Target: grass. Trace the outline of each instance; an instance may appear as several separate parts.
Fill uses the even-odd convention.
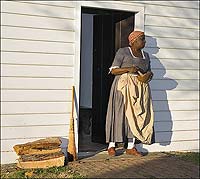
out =
[[[169,152],[166,153],[169,154],[169,155],[177,157],[184,160],[189,161],[197,165],[199,165],[200,161],[200,157],[199,152],[171,152],[167,153]]]
[[[84,178],[84,177],[67,166],[63,166],[65,167],[53,167],[45,169],[17,169],[14,171],[7,171],[1,172],[1,178],[78,178]]]

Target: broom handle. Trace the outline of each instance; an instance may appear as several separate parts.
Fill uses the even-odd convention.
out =
[[[70,121],[69,134],[69,138],[67,150],[68,154],[68,159],[69,161],[73,161],[77,160],[76,147],[75,141],[74,126],[74,104],[75,92],[75,88],[76,87],[72,86],[72,103],[71,116]]]
[[[72,86],[72,106],[71,115],[71,119],[73,119],[74,115],[74,86]]]

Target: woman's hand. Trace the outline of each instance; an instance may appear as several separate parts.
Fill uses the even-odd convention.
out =
[[[152,71],[147,71],[150,73],[150,77],[148,81],[148,82],[152,80],[153,76],[154,75]]]
[[[144,74],[142,74],[142,73],[138,71],[139,75],[137,76],[138,80],[144,83],[145,83],[149,82],[152,78],[153,77],[153,73],[150,71],[149,71]]]

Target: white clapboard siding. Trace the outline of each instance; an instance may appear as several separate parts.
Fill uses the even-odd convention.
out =
[[[154,15],[158,16],[173,17],[182,18],[197,19],[199,18],[198,11],[193,9],[185,8],[170,7],[166,7],[165,5],[165,7],[157,5],[158,6],[148,4],[148,6],[149,7],[145,8],[145,15]]]
[[[173,69],[177,69],[175,70],[182,69],[180,70],[188,69],[192,71],[193,70],[198,70],[199,66],[197,65],[199,65],[199,61],[198,59],[196,60],[189,60],[191,59],[186,60],[180,59],[181,60],[177,59],[160,59],[160,60],[155,58],[153,59],[151,59],[151,65],[152,69],[166,69],[164,70],[169,69],[167,70]]]
[[[135,1],[133,2],[140,3],[147,5],[156,5],[156,8],[158,4],[160,8],[165,8],[165,6],[174,7],[182,8],[182,7],[191,9],[191,8],[195,10],[198,9],[199,5],[199,1],[193,1],[191,4],[191,1],[184,1],[184,3],[179,2],[181,3],[177,2],[179,1],[152,1],[146,0],[148,1],[143,0],[145,1]]]
[[[4,164],[17,163],[18,156],[17,155],[15,152],[1,152],[1,164]],[[2,143],[4,142],[2,141],[1,141]]]
[[[163,132],[156,132],[155,135],[155,139],[156,143],[166,142],[175,141],[193,140],[199,140],[199,131],[197,130],[193,130],[191,131],[184,131],[184,135],[183,136],[183,131],[177,131],[169,132],[171,131]]]
[[[145,31],[147,44],[145,50],[150,54],[152,71],[154,72],[154,77],[150,84],[152,90],[152,94],[155,122],[155,131],[156,143],[152,145],[139,145],[142,146],[141,150],[156,151],[199,150],[199,102],[198,104],[199,96],[198,92],[199,88],[199,83],[198,79],[199,73],[199,35],[198,2],[181,2],[181,3],[169,1],[143,1],[141,2],[145,7]]]
[[[59,66],[40,66],[22,65],[12,65],[4,64],[0,67],[2,68],[1,75],[9,77],[9,76],[22,77],[73,77],[73,67]]]
[[[2,26],[1,29],[1,37],[4,38],[22,39],[33,40],[53,41],[66,42],[74,42],[75,40],[75,32],[71,31],[59,31],[59,32],[55,30],[41,29],[26,28],[20,27],[14,27]]]
[[[73,66],[74,62],[74,55],[56,54],[50,54],[32,53],[14,52],[16,53],[10,52],[1,52],[1,62],[5,64],[21,64],[40,65],[51,65],[56,66],[54,65],[65,66]]]
[[[75,7],[76,6],[76,2],[74,1],[23,1],[21,2],[28,3],[36,4],[40,4],[56,7],[56,6],[61,7]]]
[[[173,38],[184,39],[198,40],[199,34],[199,33],[198,29],[187,29],[181,28],[181,31],[180,28],[163,27],[151,26],[146,26],[145,29],[145,34],[148,36],[156,38],[159,37],[165,37],[172,38],[173,41]]]
[[[67,113],[44,114],[24,114],[6,115],[2,115],[1,117],[2,121],[1,124],[3,127],[16,126],[35,126],[39,125],[43,126],[43,125],[47,126],[56,125],[62,125],[69,124],[70,115],[69,111],[68,113],[66,112]]]
[[[1,125],[4,126],[20,126],[25,125],[23,126],[32,125],[39,125],[37,124],[44,125],[64,124],[68,123],[69,117],[69,112],[65,112],[67,113],[42,114],[38,113],[40,114],[34,113],[36,114],[20,114],[10,115],[12,114],[2,115],[1,118],[2,120]],[[185,120],[190,121],[197,120],[199,119],[199,115],[198,110],[194,111],[167,111],[163,112],[159,111],[160,112],[155,111],[154,114],[156,123],[158,120],[159,122],[170,121],[176,121]]]
[[[154,47],[158,46],[160,48],[170,48],[187,49],[199,49],[199,45],[198,40],[185,39],[183,44],[182,40],[183,41],[182,39],[163,38],[159,38],[161,37],[156,38],[148,37],[147,35],[146,40],[147,43],[146,44],[147,49],[149,47]]]
[[[49,29],[53,29],[61,31],[67,30],[68,31],[74,31],[75,27],[75,20],[69,19],[63,19],[51,18],[36,16],[30,16],[17,14],[1,13],[1,23],[5,26],[16,26],[33,28],[37,28],[42,29],[40,28]]]
[[[199,118],[199,112],[198,110],[190,111],[186,111],[182,110],[184,111],[155,111],[154,113],[155,121],[167,121],[184,120],[198,120]]]
[[[13,148],[14,145],[20,144],[24,144],[28,142],[32,142],[40,139],[44,139],[40,137],[38,138],[39,137],[34,137],[34,138],[18,139],[18,142],[16,142],[16,139],[12,139],[2,140],[2,144],[3,144],[1,147],[1,151],[14,151]],[[68,139],[65,136],[68,135],[68,133],[66,130],[66,134],[67,135],[63,136],[58,136],[60,139],[62,143],[61,143],[60,147],[63,148],[67,148]],[[54,137],[53,135],[52,137]]]
[[[154,74],[153,78],[156,79],[162,79],[167,78],[175,80],[178,79],[184,79],[182,80],[187,79],[198,79],[199,77],[199,71],[197,70],[175,70],[177,69],[171,70],[164,70],[166,69],[161,70],[156,69],[152,69],[152,70]]]
[[[182,110],[198,110],[199,108],[199,101],[169,101],[163,100],[165,101],[153,101],[153,107],[155,111],[165,111]]]
[[[53,136],[57,137],[64,136],[68,135],[69,131],[69,125],[59,125],[55,126],[33,126],[15,127],[2,127],[1,134],[1,138],[4,139],[9,139],[26,138],[43,138]]]
[[[175,100],[179,101],[180,100],[184,101],[184,100],[188,101],[189,100],[193,101],[195,100],[199,100],[199,92],[197,91],[174,91],[168,90],[170,91],[154,91],[150,92],[152,93],[152,99],[155,100],[165,100],[169,101],[171,100]]]
[[[73,79],[71,78],[31,78],[7,77],[2,77],[1,82],[2,86],[0,86],[4,89],[44,89],[48,90],[55,89],[71,89],[71,88],[73,84]]]
[[[11,13],[26,14],[30,16],[31,15],[43,16],[52,17],[63,18],[67,18],[74,19],[75,17],[75,9],[73,8],[62,7],[54,6],[50,6],[35,4],[30,4],[21,2],[13,1],[9,1],[5,3],[3,1],[1,8],[1,12]]]
[[[184,90],[198,90],[199,88],[199,80],[175,80],[167,78],[165,78],[161,80],[152,80],[150,83],[151,89],[154,90],[179,90],[177,91]]]
[[[158,132],[162,132],[179,131],[189,131],[198,130],[199,128],[199,120],[195,120],[191,121],[184,120],[182,121],[163,121],[155,122],[154,127],[156,133]]]
[[[196,59],[200,59],[198,58],[199,54],[199,50],[195,50],[179,49],[174,49],[160,48],[156,47],[154,48],[145,48],[145,50],[149,53],[151,60],[152,58],[156,58],[160,59],[163,58],[182,59],[187,59],[185,60],[192,59],[190,60]]]
[[[182,18],[176,19],[178,18],[168,17],[156,16],[146,15],[145,18],[145,27],[150,26],[159,26],[177,28],[181,28],[186,29],[184,28],[193,29],[198,29],[199,24],[199,20],[197,19],[190,19],[190,20]]]
[[[70,90],[66,90],[66,89],[64,90],[2,90],[1,96],[1,100],[6,102],[13,101],[19,102],[20,101],[24,102],[27,101],[37,102],[42,101],[40,102],[49,101],[61,101],[65,102],[71,101],[72,97],[71,98],[72,93],[70,88]]]
[[[3,106],[1,108],[1,113],[4,114],[19,114],[44,113],[67,113],[71,111],[71,103],[69,102],[4,102]]]
[[[74,54],[75,52],[75,47],[73,43],[66,43],[52,42],[36,41],[20,40],[6,39],[2,39],[1,44],[2,51],[11,51],[15,52],[16,51],[41,53],[53,53],[70,54]]]
[[[35,139],[54,136],[68,136],[69,124],[69,120],[71,109],[71,87],[74,82],[74,73],[75,35],[75,8],[65,6],[49,5],[26,2],[13,2],[2,2],[1,17],[2,22],[1,31],[1,51],[2,49],[1,57],[2,61],[1,70],[2,79],[1,84],[3,101],[1,107],[2,114],[1,118],[2,120],[1,141],[4,151],[12,151],[12,146],[7,144],[10,142],[14,145],[19,143],[20,139]],[[14,153],[3,152],[3,155],[10,155],[3,158],[3,163],[10,163]],[[8,139],[13,139],[13,143]]]
[[[138,149],[141,151],[145,151],[147,150],[149,152],[153,152],[170,151],[198,151],[199,145],[199,140],[188,140],[184,141],[178,141],[172,142],[174,141],[169,142],[157,143],[150,145],[141,145],[143,144],[138,145]],[[182,135],[184,135],[183,132]]]

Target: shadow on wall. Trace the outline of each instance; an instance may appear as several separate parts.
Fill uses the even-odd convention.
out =
[[[61,147],[63,154],[64,152],[65,158],[65,166],[68,162],[68,157],[67,152],[68,142],[69,142],[67,138],[60,137],[62,138],[60,138],[61,142],[62,142],[60,147]]]
[[[172,90],[176,88],[178,83],[173,79],[171,79],[167,77],[165,77],[166,71],[165,67],[163,65],[159,59],[155,56],[159,51],[160,48],[158,47],[156,38],[149,36],[147,36],[147,42],[146,46],[149,48],[146,51],[148,52],[150,56],[151,62],[151,68],[154,74],[153,80],[150,83],[152,96],[154,113],[155,121],[154,125],[155,139],[155,143],[157,143],[161,145],[162,146],[166,146],[170,144],[171,142],[173,128],[173,124],[172,117],[168,102],[167,96],[167,92],[168,90]],[[144,151],[143,145],[139,145],[138,148]],[[155,68],[152,64],[155,64]]]

